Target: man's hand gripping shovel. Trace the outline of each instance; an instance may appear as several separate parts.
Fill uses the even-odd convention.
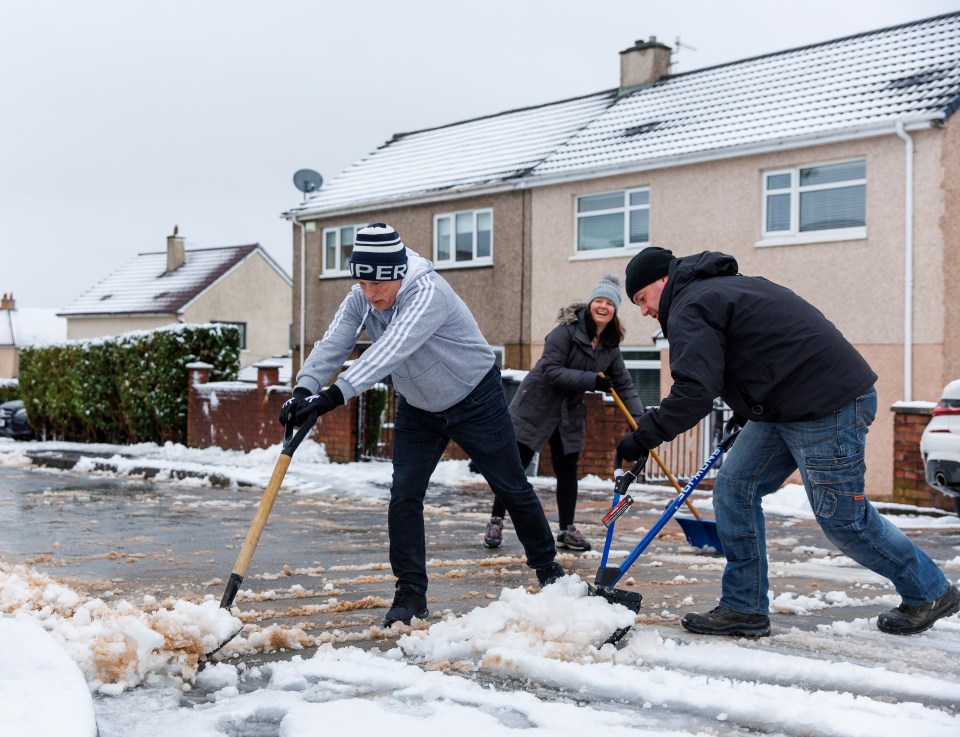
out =
[[[296,430],[293,422],[286,424],[281,452],[270,480],[260,501],[258,509],[237,558],[220,603],[221,608],[230,610],[236,597],[264,528],[294,452],[305,438],[317,420],[318,416],[314,415]],[[201,668],[216,653],[237,636],[242,631],[242,626],[214,649],[203,656],[200,660]]]

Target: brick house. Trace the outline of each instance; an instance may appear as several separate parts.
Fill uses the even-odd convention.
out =
[[[955,276],[960,270],[960,128],[954,113],[960,103],[960,12],[680,74],[670,75],[670,48],[652,38],[622,51],[620,86],[595,94],[397,135],[285,213],[293,226],[293,330],[295,344],[307,347],[320,337],[350,284],[345,268],[356,227],[380,219],[396,227],[408,245],[428,257],[469,304],[489,342],[499,349],[505,367],[527,370],[537,359],[560,306],[582,298],[604,273],[622,273],[630,257],[647,245],[665,246],[679,255],[720,249],[737,257],[742,273],[764,276],[786,285],[819,307],[859,349],[877,372],[881,409],[897,402],[935,399],[946,382],[960,375],[960,309]],[[628,332],[624,353],[648,404],[669,391],[668,344],[653,340],[659,325],[628,306],[620,312]],[[868,444],[868,486],[879,499],[892,495],[893,417],[881,411]]]

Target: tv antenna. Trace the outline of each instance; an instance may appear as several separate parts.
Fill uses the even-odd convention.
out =
[[[307,195],[320,189],[323,182],[323,178],[318,172],[308,169],[302,169],[295,172],[293,178],[294,184],[300,191],[304,193],[304,202],[307,198]]]
[[[698,50],[696,48],[682,43],[680,37],[676,35],[675,42],[673,52],[674,55],[678,55],[682,49],[685,49],[696,52]],[[671,59],[670,65],[677,63]]]

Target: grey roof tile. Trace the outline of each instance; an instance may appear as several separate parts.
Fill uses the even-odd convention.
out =
[[[261,247],[257,244],[208,249],[185,250],[185,263],[180,268],[168,273],[166,251],[140,254],[85,292],[59,314],[65,316],[122,314],[175,314],[223,275]]]
[[[524,182],[528,187],[554,180],[629,169],[637,170],[769,146],[803,145],[830,137],[867,135],[884,125],[890,131],[897,120],[946,120],[960,104],[960,12],[667,77],[652,85],[619,98],[611,91],[397,136],[338,175],[288,214],[311,216],[383,205]]]

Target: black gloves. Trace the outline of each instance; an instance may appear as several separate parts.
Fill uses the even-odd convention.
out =
[[[645,461],[649,454],[647,449],[642,446],[637,440],[634,434],[631,433],[624,436],[618,445],[617,450],[617,457],[630,462],[635,462],[641,460]]]
[[[279,415],[279,420],[282,425],[286,426],[291,423],[296,426],[301,426],[345,403],[341,390],[335,385],[316,394],[311,395],[307,389],[300,387],[294,389],[293,396],[282,405]]]
[[[598,374],[595,379],[595,390],[608,393],[612,390],[613,386],[612,380],[606,376],[602,376]]]

